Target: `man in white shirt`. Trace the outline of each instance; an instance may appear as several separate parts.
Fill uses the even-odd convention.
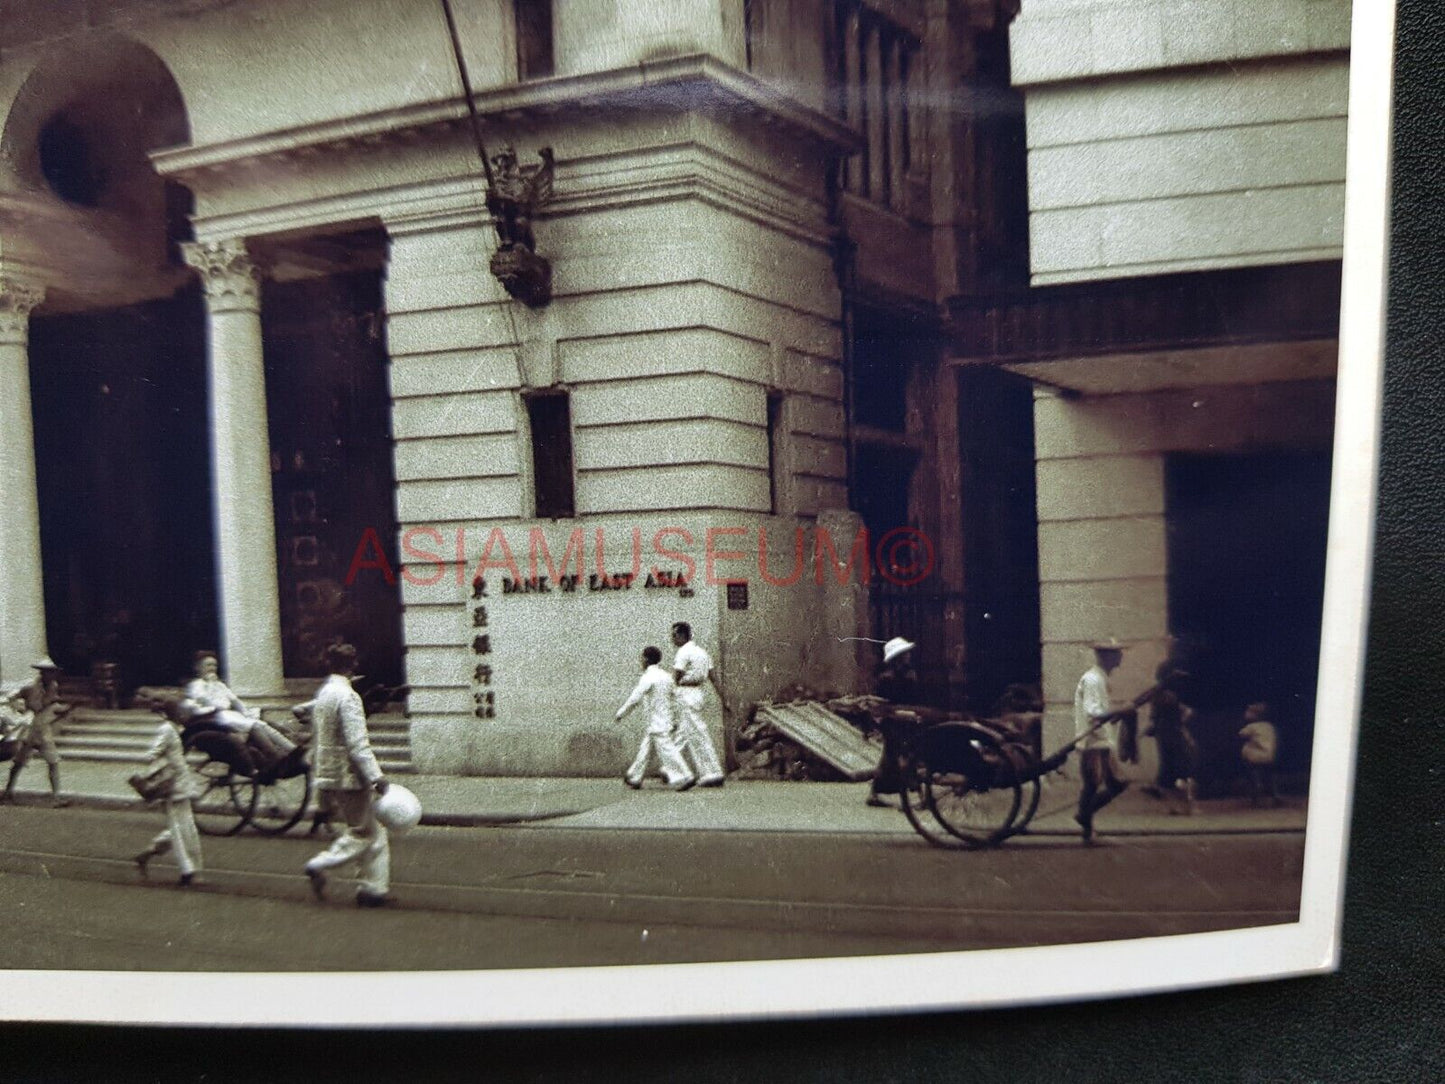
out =
[[[362,700],[351,684],[356,668],[356,650],[350,644],[337,644],[327,648],[328,677],[312,704],[315,780],[319,803],[343,816],[348,827],[329,847],[306,863],[305,870],[317,900],[323,899],[330,869],[354,862],[358,865],[356,904],[363,907],[378,907],[389,903],[389,840],[387,830],[375,817],[374,801],[390,787],[370,746]]]
[[[674,678],[660,667],[661,653],[657,647],[649,646],[642,651],[643,673],[632,693],[615,715],[620,722],[637,705],[642,703],[647,725],[637,756],[624,775],[624,781],[631,789],[640,789],[654,751],[667,784],[677,791],[686,791],[697,782],[696,776],[690,771],[675,741],[677,722]]]
[[[700,787],[721,787],[724,782],[724,773],[701,712],[705,696],[705,684],[710,682],[716,691],[726,713],[727,707],[710,655],[693,641],[690,626],[685,622],[677,622],[672,627],[672,641],[677,649],[673,663],[679,726],[679,744],[684,751],[690,752]]]
[[[1081,825],[1084,843],[1093,843],[1093,816],[1129,786],[1114,771],[1114,748],[1118,721],[1124,713],[1114,710],[1110,697],[1107,677],[1122,663],[1123,645],[1113,639],[1093,644],[1095,664],[1081,676],[1075,691],[1074,714],[1076,736],[1081,738],[1077,746],[1080,751],[1082,784],[1076,821]]]

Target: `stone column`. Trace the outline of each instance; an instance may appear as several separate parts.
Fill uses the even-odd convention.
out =
[[[185,260],[199,272],[205,288],[209,312],[209,390],[222,655],[229,684],[240,697],[273,697],[284,692],[280,630],[276,546],[260,316],[260,273],[241,238],[185,244]]]
[[[887,124],[886,129],[887,151],[887,189],[889,205],[896,210],[907,213],[902,135],[905,89],[902,78],[902,65],[901,61],[902,43],[898,35],[892,35],[882,44],[883,84]]]
[[[859,131],[866,140],[867,134],[863,120],[865,91],[862,82],[862,39],[859,10],[854,6],[847,13],[842,44],[845,67],[845,110],[847,122]],[[850,192],[861,193],[865,183],[861,153],[848,156],[845,161],[845,186]]]
[[[0,273],[0,385],[6,392],[0,398],[0,523],[0,566],[6,570],[0,588],[0,682],[26,681],[33,677],[30,665],[47,652],[38,507],[28,355],[28,315],[43,299],[45,289],[37,284]]]
[[[875,202],[885,203],[887,194],[886,151],[886,102],[884,92],[884,56],[881,27],[875,25],[865,29],[865,39],[862,44],[866,77],[864,89],[868,121],[866,134],[869,152],[867,184],[867,196]]]

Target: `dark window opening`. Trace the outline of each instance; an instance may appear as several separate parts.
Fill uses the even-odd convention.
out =
[[[878,197],[885,205],[893,205],[892,179],[893,166],[892,157],[892,104],[897,91],[889,77],[895,73],[890,71],[889,57],[892,49],[893,35],[881,26],[878,31],[879,51],[879,66],[878,77],[882,107],[879,120],[880,130],[881,183]]]
[[[859,106],[856,126],[863,136],[859,159],[859,169],[857,191],[865,197],[871,196],[871,171],[872,167],[870,103],[868,89],[869,76],[868,57],[868,44],[871,28],[865,23],[860,26],[858,41],[858,84],[857,99]]]
[[[539,518],[569,518],[575,515],[572,442],[569,395],[565,392],[547,392],[526,396],[526,402],[531,432],[535,501],[535,515]]]
[[[916,365],[937,353],[937,336],[921,317],[860,306],[855,315],[853,354],[853,390],[854,420],[858,424],[901,433],[907,430],[907,387]]]
[[[847,76],[848,20],[848,6],[840,3],[833,8],[831,21],[825,31],[825,43],[827,59],[834,76],[834,92],[831,103],[834,115],[846,119],[848,115],[848,98],[851,90]]]
[[[900,96],[900,150],[902,170],[906,173],[914,167],[912,144],[912,123],[910,117],[910,82],[912,63],[912,53],[906,49],[901,49],[898,58],[898,73],[896,93]]]
[[[40,168],[47,183],[56,194],[68,202],[83,207],[99,207],[106,181],[105,172],[98,160],[91,139],[83,128],[62,115],[56,115],[42,128],[38,140]]]
[[[856,447],[854,504],[873,544],[895,528],[911,526],[910,493],[918,457],[913,451],[863,442]]]
[[[745,57],[747,69],[752,70],[754,63],[754,44],[756,5],[755,0],[743,0],[743,14]]]
[[[770,514],[778,515],[780,511],[779,490],[779,472],[782,466],[782,458],[780,446],[783,397],[780,392],[770,392],[767,397],[766,406],[767,415],[768,473],[770,498],[769,507]]]
[[[521,81],[552,76],[555,71],[553,36],[553,19],[552,0],[515,0],[514,7],[517,50],[518,77]]]

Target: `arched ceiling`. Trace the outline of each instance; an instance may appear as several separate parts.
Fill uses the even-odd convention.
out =
[[[169,192],[149,161],[148,151],[188,142],[187,111],[176,83],[162,61],[146,46],[113,34],[96,34],[65,41],[36,56],[22,75],[0,83],[0,262],[37,271],[48,287],[47,310],[117,305],[169,294],[187,278],[176,259],[172,242],[184,225],[184,193]]]

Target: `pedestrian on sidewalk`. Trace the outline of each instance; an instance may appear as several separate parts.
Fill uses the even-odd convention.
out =
[[[894,637],[885,644],[883,652],[883,666],[875,683],[876,695],[903,711],[890,711],[879,718],[878,723],[883,739],[883,747],[878,768],[872,780],[865,801],[868,806],[886,807],[885,793],[903,795],[904,769],[903,761],[908,736],[918,725],[916,714],[905,710],[918,702],[918,681],[912,662],[912,653],[916,645],[902,637]]]
[[[637,756],[624,774],[624,782],[629,788],[640,789],[654,754],[667,784],[677,791],[685,791],[697,783],[697,777],[689,768],[676,742],[678,723],[674,678],[660,667],[661,652],[656,646],[647,646],[641,651],[642,676],[626,701],[615,715],[619,722],[641,703],[647,725]]]
[[[716,691],[725,715],[730,709],[718,681],[713,663],[707,652],[693,641],[690,624],[679,621],[672,626],[672,641],[677,649],[673,663],[679,726],[679,746],[690,756],[700,787],[721,787],[724,782],[724,772],[701,711],[705,698],[705,684],[710,683]]]
[[[1075,821],[1081,826],[1083,842],[1093,843],[1093,821],[1096,813],[1126,789],[1129,784],[1118,776],[1114,763],[1118,724],[1129,714],[1128,710],[1116,710],[1111,703],[1108,677],[1122,662],[1124,646],[1115,639],[1093,643],[1095,662],[1081,677],[1076,687],[1074,702],[1075,727],[1081,759],[1082,784]]]
[[[328,646],[326,656],[329,675],[313,703],[313,743],[319,801],[332,807],[348,826],[326,850],[313,857],[304,867],[317,901],[324,900],[329,870],[352,863],[358,864],[356,903],[362,907],[381,907],[391,902],[389,833],[375,816],[375,799],[386,793],[389,785],[371,749],[362,700],[351,684],[358,663],[355,648],[345,643]]]
[[[1277,728],[1268,720],[1269,708],[1266,702],[1253,702],[1246,707],[1244,715],[1245,726],[1237,733],[1246,740],[1241,750],[1241,757],[1247,768],[1250,780],[1251,807],[1264,805],[1267,793],[1269,806],[1276,809],[1281,803],[1275,778],[1278,744]]]
[[[1198,756],[1197,744],[1188,726],[1195,712],[1181,701],[1179,693],[1180,684],[1189,676],[1171,657],[1164,660],[1156,670],[1156,684],[1148,701],[1150,708],[1150,726],[1144,735],[1155,737],[1159,758],[1156,786],[1147,789],[1160,798],[1170,801],[1169,813],[1191,815],[1195,813],[1195,778]]]
[[[168,717],[160,723],[148,753],[149,763],[144,774],[152,778],[162,775],[168,779],[163,795],[168,827],[155,837],[147,848],[133,858],[143,879],[148,876],[148,865],[152,858],[173,852],[179,869],[179,884],[183,887],[191,887],[203,864],[201,845],[193,811],[193,800],[200,796],[200,787],[186,762],[181,732]]]
[[[60,758],[54,734],[57,721],[71,710],[71,706],[60,701],[59,678],[62,671],[47,655],[31,665],[38,673],[36,679],[22,688],[19,694],[24,703],[24,710],[31,715],[30,723],[16,749],[11,770],[0,802],[13,802],[18,777],[34,753],[38,751],[48,768],[53,807],[65,807],[71,803],[61,795],[59,766]]]

